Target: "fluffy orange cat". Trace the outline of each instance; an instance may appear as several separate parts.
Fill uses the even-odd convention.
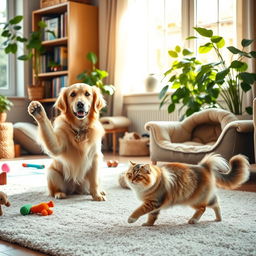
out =
[[[247,180],[249,176],[249,163],[245,156],[237,155],[231,158],[229,166],[226,160],[219,155],[215,154],[205,155],[198,165],[192,165],[180,163],[170,163],[160,167],[148,164],[137,164],[132,162],[130,167],[123,176],[128,186],[135,191],[139,199],[143,200],[143,204],[134,211],[128,219],[128,223],[133,223],[143,215],[148,214],[147,222],[142,226],[152,226],[158,217],[160,210],[175,205],[188,205],[192,207],[196,210],[194,214],[188,223],[193,224],[197,223],[205,211],[206,207],[210,207],[214,210],[216,217],[216,221],[221,221],[221,214],[216,191],[216,186],[228,189],[236,188]]]

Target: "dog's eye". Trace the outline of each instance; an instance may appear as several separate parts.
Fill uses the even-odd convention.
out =
[[[74,93],[73,91],[70,95],[71,97],[75,97],[76,95],[75,91]]]
[[[90,94],[91,93],[87,92],[86,91],[85,96],[90,96]]]

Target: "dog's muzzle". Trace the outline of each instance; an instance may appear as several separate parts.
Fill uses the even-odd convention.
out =
[[[79,100],[75,106],[75,108],[74,115],[79,119],[83,119],[87,116],[88,112],[87,107],[83,102],[80,101]]]

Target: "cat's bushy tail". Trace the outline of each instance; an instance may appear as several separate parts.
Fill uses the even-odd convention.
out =
[[[201,160],[199,164],[209,170],[213,171],[215,175],[216,179],[216,182],[219,187],[227,189],[233,189],[238,187],[249,179],[249,163],[246,157],[242,155],[236,155],[231,158],[228,165],[228,162],[218,154],[212,154],[214,153],[206,155],[202,160]]]

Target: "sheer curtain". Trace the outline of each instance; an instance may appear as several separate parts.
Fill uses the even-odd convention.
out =
[[[146,6],[146,0],[101,0],[99,3],[100,46],[100,67],[108,71],[109,75],[107,82],[113,84],[116,89],[112,102],[108,98],[108,105],[112,105],[112,111],[108,114],[118,115],[122,115],[123,99],[123,93],[127,93],[129,88],[143,85],[143,80],[146,76],[147,70],[145,63],[147,63],[146,57],[147,43],[146,36],[147,30],[145,29],[147,21],[141,12]],[[139,81],[139,83],[134,83],[134,81]]]
[[[255,18],[256,8],[256,1],[254,0],[237,0],[237,30],[238,34],[237,37],[238,41],[238,45],[240,45],[241,40],[244,39],[251,39],[255,40],[251,46],[250,47],[250,51],[255,51],[256,49],[256,22]],[[252,91],[249,92],[245,94],[244,102],[246,106],[250,105],[251,107],[253,103],[253,100],[256,96],[256,83],[254,83],[252,87]],[[255,72],[256,74],[256,66],[255,59],[249,59],[248,62],[249,69],[247,70],[250,72]]]

